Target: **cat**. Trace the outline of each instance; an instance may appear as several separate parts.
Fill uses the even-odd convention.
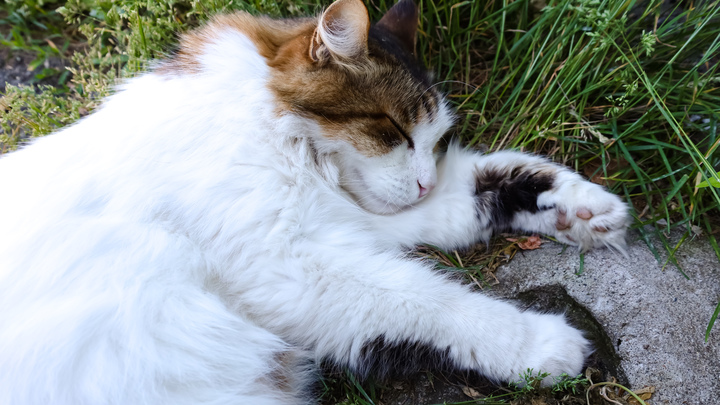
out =
[[[317,18],[274,19],[239,13],[221,16],[182,37],[178,52],[146,73],[124,83],[97,111],[71,126],[0,158],[0,223],[0,404],[307,404],[317,400],[309,393],[319,360],[345,366],[360,376],[387,376],[426,361],[460,370],[474,370],[496,381],[513,381],[528,368],[556,374],[579,374],[591,347],[582,332],[569,325],[562,315],[521,312],[509,303],[491,299],[435,270],[433,264],[407,253],[420,242],[456,250],[487,239],[496,231],[506,229],[544,233],[582,249],[607,246],[621,250],[628,221],[627,208],[619,198],[564,167],[537,156],[508,151],[484,155],[452,143],[442,155],[435,145],[454,123],[454,113],[415,56],[418,7],[410,0],[400,0],[373,26],[361,0],[337,0]]]

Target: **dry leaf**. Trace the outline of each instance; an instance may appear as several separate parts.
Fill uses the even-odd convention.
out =
[[[644,401],[650,399],[655,391],[655,386],[649,386],[633,391],[636,395]],[[637,405],[641,404],[636,399],[628,394],[626,397],[629,404]]]
[[[521,249],[526,250],[532,250],[537,249],[541,246],[542,242],[541,238],[536,235],[534,235],[529,237],[524,241],[519,241],[518,245]]]
[[[516,242],[519,248],[525,250],[533,250],[537,249],[541,246],[542,242],[541,238],[534,234],[533,236],[521,238],[507,238],[505,239],[512,242]]]
[[[467,396],[474,399],[480,398],[481,396],[479,392],[471,387],[463,386],[462,388],[462,392]]]
[[[703,230],[699,226],[693,225],[692,224],[691,229],[693,234],[698,237],[701,236],[702,236]]]
[[[45,40],[51,48],[58,52],[59,52],[59,50],[55,43],[49,39],[45,39]]]

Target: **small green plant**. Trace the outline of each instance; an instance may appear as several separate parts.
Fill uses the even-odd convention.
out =
[[[582,374],[572,377],[565,373],[558,376],[553,376],[549,373],[541,371],[534,373],[532,369],[528,369],[519,375],[520,381],[510,384],[513,398],[518,398],[547,393],[554,395],[552,396],[569,394],[578,395],[582,394],[589,385],[590,387],[590,381]],[[543,387],[542,384],[547,383],[550,378],[552,381],[552,385],[548,387]]]
[[[554,379],[555,382],[551,389],[555,393],[571,393],[576,395],[582,393],[590,385],[590,381],[584,376],[580,374],[574,377],[570,376],[564,373]]]
[[[521,374],[519,374],[520,380],[510,383],[509,385],[514,391],[515,396],[525,396],[538,391],[541,387],[541,385],[546,378],[550,376],[551,373],[539,371],[537,373],[533,373],[533,369],[529,368]]]

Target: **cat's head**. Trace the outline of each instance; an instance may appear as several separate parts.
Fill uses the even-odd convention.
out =
[[[311,126],[319,129],[303,135],[311,137],[318,152],[332,161],[339,168],[340,183],[365,209],[378,213],[394,213],[420,201],[433,189],[437,181],[435,145],[452,124],[453,116],[443,97],[433,85],[430,76],[417,61],[415,50],[418,10],[413,0],[402,0],[394,6],[374,25],[370,23],[367,10],[361,0],[338,0],[327,8],[319,18],[280,20],[240,13],[216,17],[206,28],[183,35],[179,52],[159,68],[158,72],[198,73],[203,71],[202,47],[220,32],[229,28],[242,32],[249,38],[266,61],[270,74],[268,86],[275,95],[278,113],[299,116],[316,124]]]
[[[435,187],[437,181],[435,145],[451,125],[454,118],[443,97],[432,84],[431,77],[418,63],[415,52],[418,9],[412,0],[402,0],[389,10],[379,22],[371,26],[366,8],[360,0],[337,0],[304,33],[278,49],[277,53],[267,62],[274,72],[271,87],[283,109],[316,121],[321,131],[314,139],[318,152],[329,155],[340,171],[340,184],[367,210],[381,214],[397,212],[420,201]]]

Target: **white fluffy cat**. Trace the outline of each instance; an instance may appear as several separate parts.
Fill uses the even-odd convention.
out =
[[[433,270],[433,264],[407,256],[407,248],[423,242],[454,250],[489,238],[495,230],[507,228],[545,233],[583,249],[608,245],[621,249],[628,216],[621,200],[569,170],[538,157],[512,152],[483,155],[454,145],[440,158],[433,148],[453,122],[451,111],[414,60],[417,9],[411,0],[400,1],[372,28],[361,0],[338,0],[318,18],[281,20],[238,14],[217,18],[204,28],[184,36],[179,53],[150,72],[127,82],[90,117],[0,159],[0,404],[311,404],[306,388],[314,374],[312,364],[322,359],[345,365],[362,375],[392,373],[398,359],[412,365],[417,346],[427,348],[431,358],[459,369],[473,369],[495,380],[515,380],[527,367],[556,374],[580,372],[590,348],[585,338],[559,315],[521,312],[510,304],[485,297]]]

